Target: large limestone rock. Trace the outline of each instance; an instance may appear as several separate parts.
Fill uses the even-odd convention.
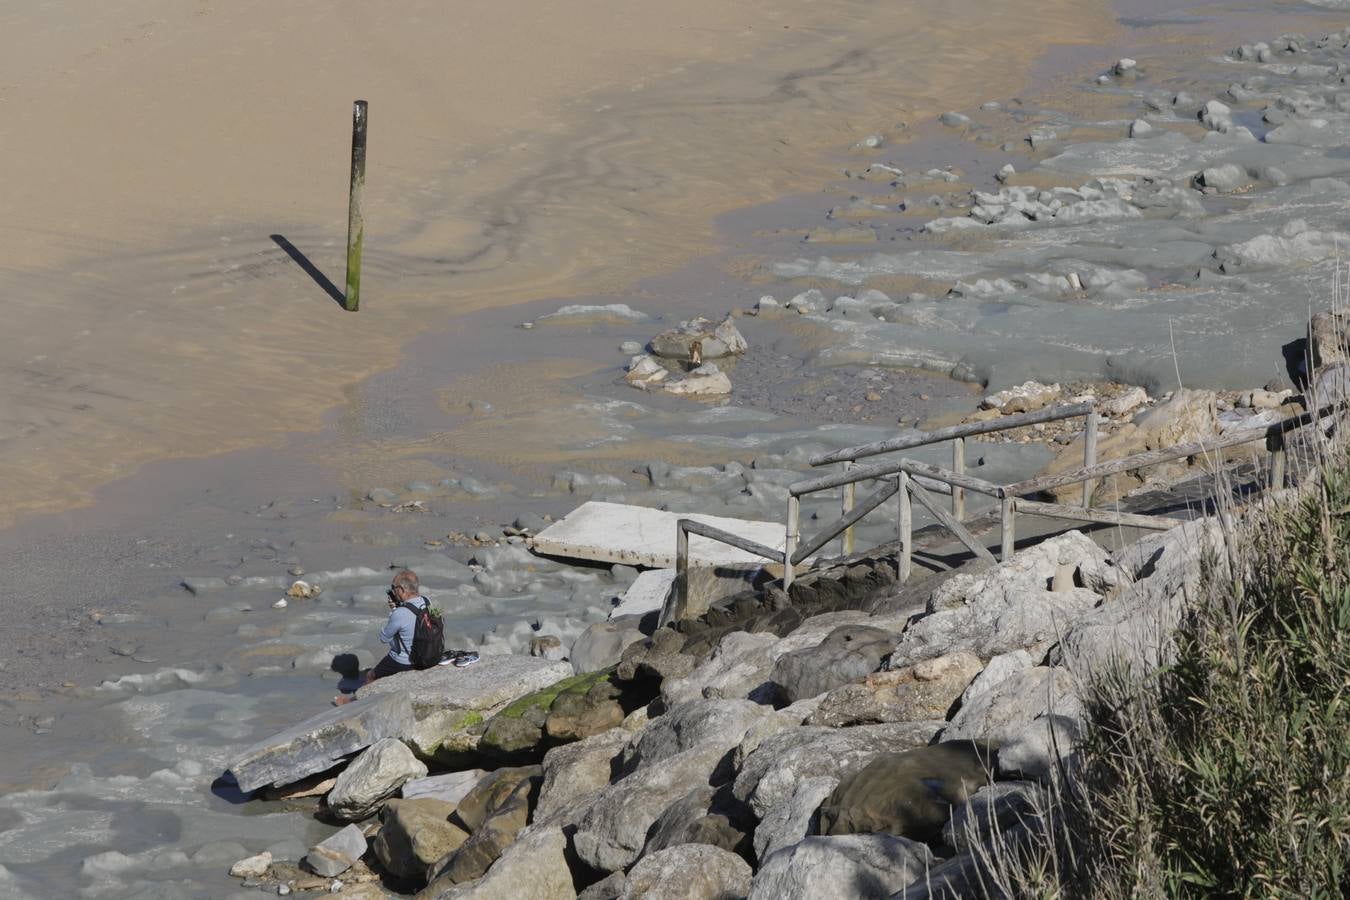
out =
[[[1308,336],[1310,354],[1314,368],[1320,368],[1338,363],[1350,362],[1350,316],[1343,312],[1322,311],[1314,314],[1310,320]]]
[[[729,316],[717,324],[706,318],[700,317],[680,323],[676,328],[663,332],[652,339],[650,349],[655,354],[666,359],[689,361],[693,358],[692,352],[695,342],[701,345],[701,359],[710,360],[743,353],[747,348],[747,343]]]
[[[734,798],[727,784],[715,789],[710,786],[701,785],[667,807],[650,828],[642,856],[682,844],[705,844],[743,855],[751,846],[749,834],[755,827],[754,819],[745,805]]]
[[[608,786],[618,767],[616,763],[629,739],[630,734],[622,729],[613,730],[549,750],[543,759],[543,780],[536,812],[536,822],[545,820],[588,798]]]
[[[732,393],[732,385],[728,376],[712,363],[706,363],[691,371],[685,378],[665,383],[663,387],[665,392],[678,395],[701,397],[720,396]]]
[[[772,634],[732,631],[722,638],[709,660],[699,665],[685,677],[665,679],[661,685],[661,696],[669,707],[702,697],[715,698],[745,698],[760,702],[772,701],[774,689],[770,679],[775,657],[771,649],[781,640]]]
[[[533,779],[537,783],[543,780],[540,766],[501,767],[487,774],[457,804],[452,821],[468,833],[475,832],[499,809],[505,804],[520,785]]]
[[[433,799],[391,800],[381,809],[381,827],[373,843],[374,852],[386,869],[399,877],[419,881],[425,880],[431,867],[456,850],[469,838],[468,833],[449,821],[456,805]]]
[[[611,677],[611,672],[605,670],[567,677],[543,689],[523,696],[504,707],[490,719],[478,744],[480,752],[505,760],[540,758],[548,746],[601,733],[621,724],[627,712],[623,704],[623,690]]]
[[[985,397],[981,404],[982,409],[995,410],[1004,415],[1034,411],[1048,406],[1063,398],[1063,388],[1058,383],[1049,385],[1033,381],[1028,381],[1021,384]]]
[[[1105,461],[1125,457],[1138,453],[1217,436],[1220,431],[1216,394],[1211,390],[1183,389],[1175,392],[1171,399],[1144,412],[1109,436],[1099,440],[1096,459]],[[1109,476],[1098,483],[1093,491],[1094,503],[1104,503],[1118,498],[1149,481],[1159,482],[1177,479],[1185,473],[1186,461],[1182,460],[1172,463],[1152,466],[1140,471]],[[1058,474],[1080,468],[1084,458],[1083,436],[1078,436],[1043,470],[1042,475]],[[1082,484],[1075,484],[1053,489],[1049,493],[1060,503],[1081,502]]]
[[[383,678],[362,687],[357,696],[363,698],[405,693],[419,719],[437,710],[486,711],[500,707],[526,694],[537,691],[573,674],[569,663],[521,655],[487,655],[469,667],[439,666],[426,670],[406,672]]]
[[[520,781],[510,793],[491,809],[485,819],[473,830],[471,836],[434,870],[433,879],[439,883],[462,883],[482,877],[528,823],[537,796],[541,778],[537,775]]]
[[[230,763],[229,768],[242,791],[250,792],[267,785],[280,787],[334,767],[343,759],[384,738],[400,738],[411,732],[413,725],[412,708],[406,695],[389,695],[356,702],[324,711],[282,732],[249,747]]]
[[[992,685],[982,683],[983,675],[974,681],[963,699],[961,708],[943,732],[944,740],[969,739],[977,738],[1002,742],[1016,737],[1036,719],[1048,715],[1056,715],[1074,718],[1081,712],[1081,704],[1076,693],[1074,681],[1068,670],[1060,667],[1033,666],[1008,675]]]
[[[819,833],[832,835],[883,832],[927,842],[940,841],[942,827],[950,818],[952,805],[962,803],[979,788],[989,783],[993,776],[995,762],[991,745],[969,741],[957,741],[876,756],[862,767],[845,775],[831,794],[820,806]]]
[[[818,830],[819,806],[833,792],[839,781],[838,777],[820,776],[805,779],[798,783],[790,796],[786,801],[771,808],[755,829],[753,839],[756,859],[762,862],[778,850],[794,845]]]
[[[745,700],[728,700],[713,699],[693,701],[678,707],[666,714],[650,721],[636,738],[630,750],[625,752],[624,767],[627,773],[657,765],[685,751],[713,747],[729,750],[739,744],[747,731],[755,722],[772,712],[770,708]]]
[[[408,779],[424,777],[428,771],[425,764],[418,760],[404,743],[392,738],[385,738],[368,748],[341,773],[327,799],[327,806],[338,818],[351,821],[363,819],[373,814],[384,799],[393,796]]]
[[[966,802],[953,805],[951,819],[942,827],[943,843],[958,850],[965,850],[1017,827],[1042,827],[1041,817],[1049,802],[1044,790],[1034,783],[1017,781],[992,783],[974,792]]]
[[[912,623],[901,636],[888,666],[899,669],[929,658],[960,651],[971,652],[983,658],[1019,649],[1036,648],[1042,653],[1103,599],[1100,595],[1126,579],[1107,561],[1104,550],[1076,530],[1046,541],[983,573],[954,576],[934,591],[928,605],[928,614]],[[1072,572],[1071,584],[1081,585],[1052,591],[1058,573]]]
[[[621,658],[624,649],[630,644],[644,640],[645,636],[639,627],[637,617],[624,616],[589,625],[575,640],[570,651],[570,660],[575,672],[581,674],[607,669],[617,664]]]
[[[736,854],[705,844],[682,844],[647,855],[632,868],[620,897],[624,900],[739,900],[749,894],[752,874],[749,865]]]
[[[1116,557],[1119,568],[1134,578],[1112,601],[1101,605],[1077,621],[1050,655],[1052,662],[1065,666],[1081,678],[1088,678],[1115,666],[1124,666],[1141,675],[1153,671],[1169,658],[1174,634],[1186,606],[1185,593],[1195,594],[1201,577],[1201,561],[1208,553],[1221,564],[1226,564],[1221,526],[1214,520],[1204,519],[1186,523],[1161,534],[1151,535],[1123,549]]]
[[[359,826],[349,825],[310,849],[304,860],[307,867],[317,875],[330,878],[340,875],[360,860],[367,849],[367,839]]]
[[[500,858],[479,878],[463,883],[454,883],[448,877],[436,880],[418,895],[419,900],[573,900],[577,897],[567,859],[567,839],[560,827],[532,827],[518,835],[515,841],[504,849]]]
[[[879,754],[926,745],[943,723],[935,721],[888,724],[838,729],[808,726],[792,728],[767,737],[745,760],[734,782],[734,795],[747,803],[761,820],[774,807],[789,800],[799,783],[808,778],[823,776],[839,777],[850,768],[861,765]]]
[[[771,678],[783,700],[788,703],[818,695],[876,671],[895,646],[899,638],[895,633],[865,625],[845,625],[834,630],[817,646],[786,653],[775,662]]]
[[[808,838],[769,857],[754,877],[748,900],[815,900],[819,898],[845,896],[862,900],[883,900],[922,876],[936,861],[927,847],[921,843],[887,834],[870,834]]]
[[[641,768],[601,791],[579,822],[573,840],[577,856],[588,865],[602,872],[611,872],[628,867],[637,859],[652,825],[669,805],[689,793],[693,788],[711,783],[714,772],[728,752],[724,743],[712,743],[687,750],[666,758],[660,764]]]
[[[943,719],[971,682],[983,669],[980,659],[968,650],[929,659],[903,668],[873,673],[860,682],[836,688],[824,697],[816,710],[807,720],[807,724],[834,727],[891,722]]]
[[[472,769],[409,780],[401,788],[402,799],[433,799],[453,805],[458,803],[479,781],[487,772],[481,769]]]

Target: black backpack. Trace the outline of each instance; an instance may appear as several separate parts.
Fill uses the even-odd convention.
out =
[[[416,620],[412,645],[407,652],[412,666],[417,669],[427,669],[440,664],[444,651],[444,630],[442,618],[431,611],[429,601],[422,597],[426,606],[417,606],[410,602],[405,602],[400,605],[414,614]]]

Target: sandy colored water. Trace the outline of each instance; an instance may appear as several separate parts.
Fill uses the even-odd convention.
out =
[[[55,0],[0,9],[0,168],[6,173],[0,281],[5,308],[0,345],[0,522],[89,502],[92,489],[157,458],[195,456],[279,441],[283,433],[312,429],[360,378],[397,363],[405,341],[475,307],[622,290],[641,276],[669,270],[712,248],[715,215],[821,182],[832,150],[875,132],[903,140],[895,125],[983,99],[992,84],[1009,91],[1048,45],[1101,39],[1117,26],[1095,5],[1074,2],[801,2],[541,2],[229,2],[137,0],[108,5]],[[342,282],[350,103],[359,96],[371,102],[364,310],[348,315],[270,239],[281,233],[334,282]]]

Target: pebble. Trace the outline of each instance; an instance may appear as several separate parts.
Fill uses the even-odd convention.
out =
[[[1001,183],[1005,182],[1016,173],[1016,171],[1013,165],[1009,163],[1001,167],[994,177]]]
[[[643,346],[640,342],[630,340],[622,342],[619,348],[621,353],[630,356],[639,354],[643,352]]]
[[[287,607],[288,603],[287,599],[283,597],[272,604],[273,609],[282,609]]]
[[[489,543],[493,542],[492,536],[485,531],[480,531],[473,534],[473,539],[481,543]]]
[[[305,574],[303,567],[297,565],[289,568],[287,573],[290,575],[297,578]]]
[[[1142,119],[1137,119],[1130,125],[1130,137],[1135,138],[1145,136],[1153,132],[1153,127],[1146,121]]]
[[[277,888],[277,894],[280,896],[287,896],[291,893],[291,889],[288,885],[284,884],[280,884]]]

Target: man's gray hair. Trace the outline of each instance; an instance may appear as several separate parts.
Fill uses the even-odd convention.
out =
[[[403,569],[394,576],[392,583],[392,587],[399,588],[414,593],[419,593],[420,589],[418,576],[411,569]]]

